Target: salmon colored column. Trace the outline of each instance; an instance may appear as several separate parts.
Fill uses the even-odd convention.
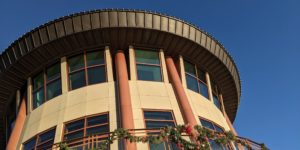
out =
[[[184,119],[186,124],[188,124],[188,123],[193,126],[198,124],[193,113],[186,94],[182,85],[179,75],[177,71],[173,60],[171,57],[167,57],[166,60],[166,64],[169,75],[169,80],[170,80],[172,85],[173,85],[174,90],[177,97],[177,100],[179,104]]]
[[[116,53],[115,57],[116,73],[117,77],[119,100],[120,107],[121,123],[122,128],[129,129],[134,129],[134,125],[132,108],[130,94],[129,84],[128,79],[128,75],[126,61],[124,53],[122,50],[120,50]],[[134,150],[136,149],[136,145],[135,143],[131,143],[128,140],[124,142],[125,144],[125,146],[124,146],[126,150]]]
[[[226,119],[226,121],[230,129],[235,136],[239,136],[238,135],[231,122],[226,113],[226,111],[224,115]]]
[[[20,136],[22,131],[23,126],[25,122],[26,114],[26,107],[25,98],[23,98],[20,106],[16,120],[15,125],[12,131],[7,145],[6,150],[16,150],[16,147],[19,141]]]

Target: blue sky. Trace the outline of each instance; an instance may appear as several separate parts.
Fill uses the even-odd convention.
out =
[[[300,45],[300,1],[296,0],[247,0],[243,1],[233,0],[226,1],[222,0],[196,1],[166,1],[158,0],[146,1],[138,0],[134,1],[98,0],[53,0],[49,1],[31,0],[22,1],[10,0],[1,0],[0,5],[0,52],[7,47],[15,40],[25,33],[38,26],[56,18],[76,12],[94,9],[109,8],[124,8],[143,9],[157,11],[181,18],[196,25],[210,33],[224,45],[233,57],[239,69],[242,82],[242,96],[236,120],[234,124],[240,136],[248,137],[256,141],[263,142],[273,150],[289,150],[300,149],[296,147],[300,141],[300,109],[298,108],[300,104],[299,91],[300,93]]]

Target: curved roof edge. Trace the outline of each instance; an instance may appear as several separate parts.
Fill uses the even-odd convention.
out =
[[[48,38],[44,43],[41,39],[39,43],[35,43],[35,36],[41,36],[39,32],[43,29],[49,26],[59,22],[73,17],[80,16],[87,14],[99,13],[104,12],[117,12],[140,13],[156,15],[172,20],[176,23],[181,21],[182,25],[182,29],[181,33],[177,33],[177,31],[171,31],[170,27],[170,23],[168,21],[166,26],[168,26],[166,30],[159,28],[159,30],[175,34],[190,40],[200,45],[206,49],[219,59],[227,68],[231,75],[234,80],[235,85],[237,92],[238,97],[237,101],[237,105],[239,105],[240,98],[241,92],[241,83],[239,73],[236,65],[232,57],[221,43],[212,36],[205,31],[194,25],[190,23],[172,16],[169,16],[165,14],[150,11],[130,9],[102,9],[98,10],[94,10],[76,13],[53,20],[38,27],[23,35],[15,41],[7,48],[4,50],[0,56],[0,79],[6,71],[13,64],[20,58],[24,56],[25,54],[46,43],[60,38],[58,35],[55,39]],[[210,39],[212,44],[214,42],[216,46],[214,49],[209,44],[209,48],[206,43],[202,44],[202,40],[198,34],[203,34],[207,37],[204,38]],[[108,27],[122,27],[117,17],[117,25],[113,25],[108,22]],[[28,38],[32,41],[31,46],[28,42],[27,44]],[[219,47],[218,54],[216,52],[217,46]],[[22,50],[22,44],[26,46]],[[231,118],[232,122],[235,117]],[[104,28],[102,24],[100,28]],[[141,28],[149,28],[145,26]],[[135,27],[139,27],[137,24]],[[153,26],[151,29],[155,29]],[[67,34],[63,35],[66,36]]]

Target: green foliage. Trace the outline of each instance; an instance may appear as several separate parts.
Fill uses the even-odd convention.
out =
[[[131,142],[138,142],[156,144],[160,144],[164,142],[175,143],[179,149],[200,150],[210,150],[209,139],[213,140],[219,144],[225,145],[231,142],[236,142],[250,148],[250,146],[244,141],[236,138],[234,134],[230,131],[223,133],[219,133],[202,127],[198,125],[193,127],[189,125],[179,125],[175,127],[169,127],[161,128],[160,134],[149,134],[145,136],[136,136],[131,134],[130,130],[122,129],[124,128],[119,128],[110,133],[109,138],[101,142],[99,146],[92,150],[102,150],[107,149],[108,145],[112,144],[115,140],[122,139],[127,140]],[[66,143],[60,143],[58,147],[62,150],[70,150]],[[261,144],[262,150],[270,150],[263,144]],[[185,140],[187,139],[183,137],[186,136],[190,138],[190,140]]]

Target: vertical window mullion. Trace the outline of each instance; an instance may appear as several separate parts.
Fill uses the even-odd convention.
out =
[[[84,52],[84,67],[85,71],[84,69],[85,73],[85,77],[86,81],[85,86],[87,86],[89,82],[88,79],[89,81],[88,77],[87,66],[87,61],[86,52]]]
[[[43,102],[44,104],[47,100],[47,80],[46,69],[44,69],[43,77],[44,81],[44,98]]]

